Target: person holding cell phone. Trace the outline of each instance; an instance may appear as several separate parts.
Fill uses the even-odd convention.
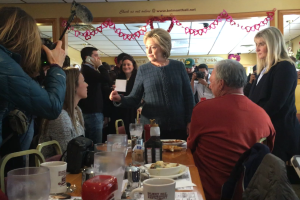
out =
[[[85,136],[90,139],[93,140],[94,144],[98,143],[102,143],[102,133],[104,117],[104,97],[102,91],[103,85],[107,85],[112,88],[112,83],[109,76],[108,72],[102,65],[102,63],[98,53],[98,49],[91,47],[86,47],[81,50],[81,57],[83,61],[81,69],[81,73],[83,74],[85,80],[88,85],[88,95],[86,99],[81,99],[78,105],[82,110],[85,125]]]

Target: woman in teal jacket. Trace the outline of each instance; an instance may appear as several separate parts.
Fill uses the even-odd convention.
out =
[[[42,45],[38,28],[34,19],[20,8],[14,7],[4,7],[0,9],[0,146],[2,146],[3,140],[2,124],[3,120],[12,109],[17,108],[27,113],[49,119],[56,119],[61,112],[64,100],[66,85],[65,72],[61,69],[65,56],[65,52],[61,48],[62,43],[59,41],[54,50],[50,50],[46,47]],[[45,79],[43,88],[35,81],[32,78],[36,77],[41,67],[41,48],[46,52],[48,60],[50,64],[50,68]],[[32,141],[33,134],[27,138],[26,146]]]

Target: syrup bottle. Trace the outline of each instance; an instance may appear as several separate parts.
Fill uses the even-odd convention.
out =
[[[146,164],[151,163],[155,163],[158,161],[162,161],[162,143],[160,140],[160,130],[158,124],[155,123],[155,120],[150,120],[151,122],[150,127],[150,138],[146,143],[145,141],[145,146],[144,150],[145,154],[145,162]]]

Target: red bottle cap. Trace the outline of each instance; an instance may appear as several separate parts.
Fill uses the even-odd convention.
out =
[[[111,199],[112,195],[113,197],[113,192],[117,190],[118,188],[117,178],[112,176],[106,175],[98,175],[84,182],[82,186],[82,200],[97,200],[101,199],[102,200],[106,200]]]
[[[206,100],[206,97],[202,97],[201,99],[200,97],[200,101],[202,101]]]

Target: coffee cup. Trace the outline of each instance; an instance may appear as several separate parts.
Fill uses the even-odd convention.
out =
[[[49,168],[50,172],[50,176],[51,184],[50,194],[61,193],[62,193],[66,192],[67,188],[66,181],[66,175],[67,163],[62,161],[54,161],[50,162],[47,162],[41,163],[41,167],[42,166]]]
[[[144,194],[144,200],[154,200],[158,199],[163,200],[174,200],[175,198],[175,183],[176,183],[173,179],[163,178],[154,178],[152,179],[148,179],[143,182],[143,188],[137,188],[131,191],[130,195],[129,195],[131,199],[134,199],[134,193],[140,192]]]

